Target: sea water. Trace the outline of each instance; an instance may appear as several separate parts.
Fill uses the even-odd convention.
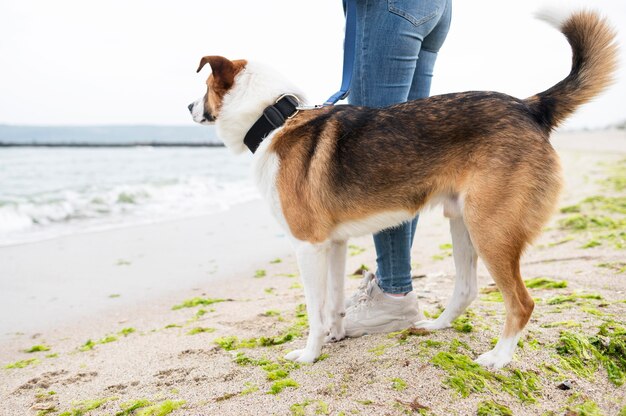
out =
[[[250,176],[250,155],[234,156],[228,149],[217,147],[143,147],[97,148],[63,147],[59,148],[10,147],[0,149],[0,246],[36,241],[63,235],[165,221],[209,214],[226,210],[233,205],[259,198]]]

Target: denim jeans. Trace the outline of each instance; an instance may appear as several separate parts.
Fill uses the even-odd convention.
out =
[[[451,16],[451,0],[357,0],[357,32],[355,65],[351,90],[348,100],[350,104],[372,107],[382,107],[429,96],[435,61],[448,32]],[[384,292],[394,294],[406,293],[412,290],[410,253],[417,223],[418,216],[411,221],[375,234],[374,239],[377,255],[377,278],[379,286]]]

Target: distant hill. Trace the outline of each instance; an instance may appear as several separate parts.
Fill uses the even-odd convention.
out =
[[[79,126],[32,126],[0,125],[0,146],[26,146],[30,145],[49,146],[126,146],[147,145],[164,146],[168,145],[179,146],[208,146],[221,145],[213,126],[201,126],[197,125],[181,126],[125,125]]]

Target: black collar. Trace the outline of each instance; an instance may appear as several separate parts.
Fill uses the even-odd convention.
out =
[[[244,139],[244,143],[253,154],[262,142],[271,132],[284,124],[286,120],[294,116],[298,111],[299,102],[296,96],[291,94],[284,94],[276,100],[276,103],[265,108],[262,115],[248,131]]]

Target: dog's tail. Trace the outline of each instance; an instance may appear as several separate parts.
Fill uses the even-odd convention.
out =
[[[576,110],[581,105],[591,100],[613,83],[618,64],[617,60],[618,48],[615,41],[616,33],[609,23],[596,12],[585,10],[570,13],[561,19],[555,12],[538,12],[537,17],[555,26],[564,34],[571,46],[573,53],[571,71],[567,77],[549,89],[525,100],[539,124],[548,132],[555,128]]]

